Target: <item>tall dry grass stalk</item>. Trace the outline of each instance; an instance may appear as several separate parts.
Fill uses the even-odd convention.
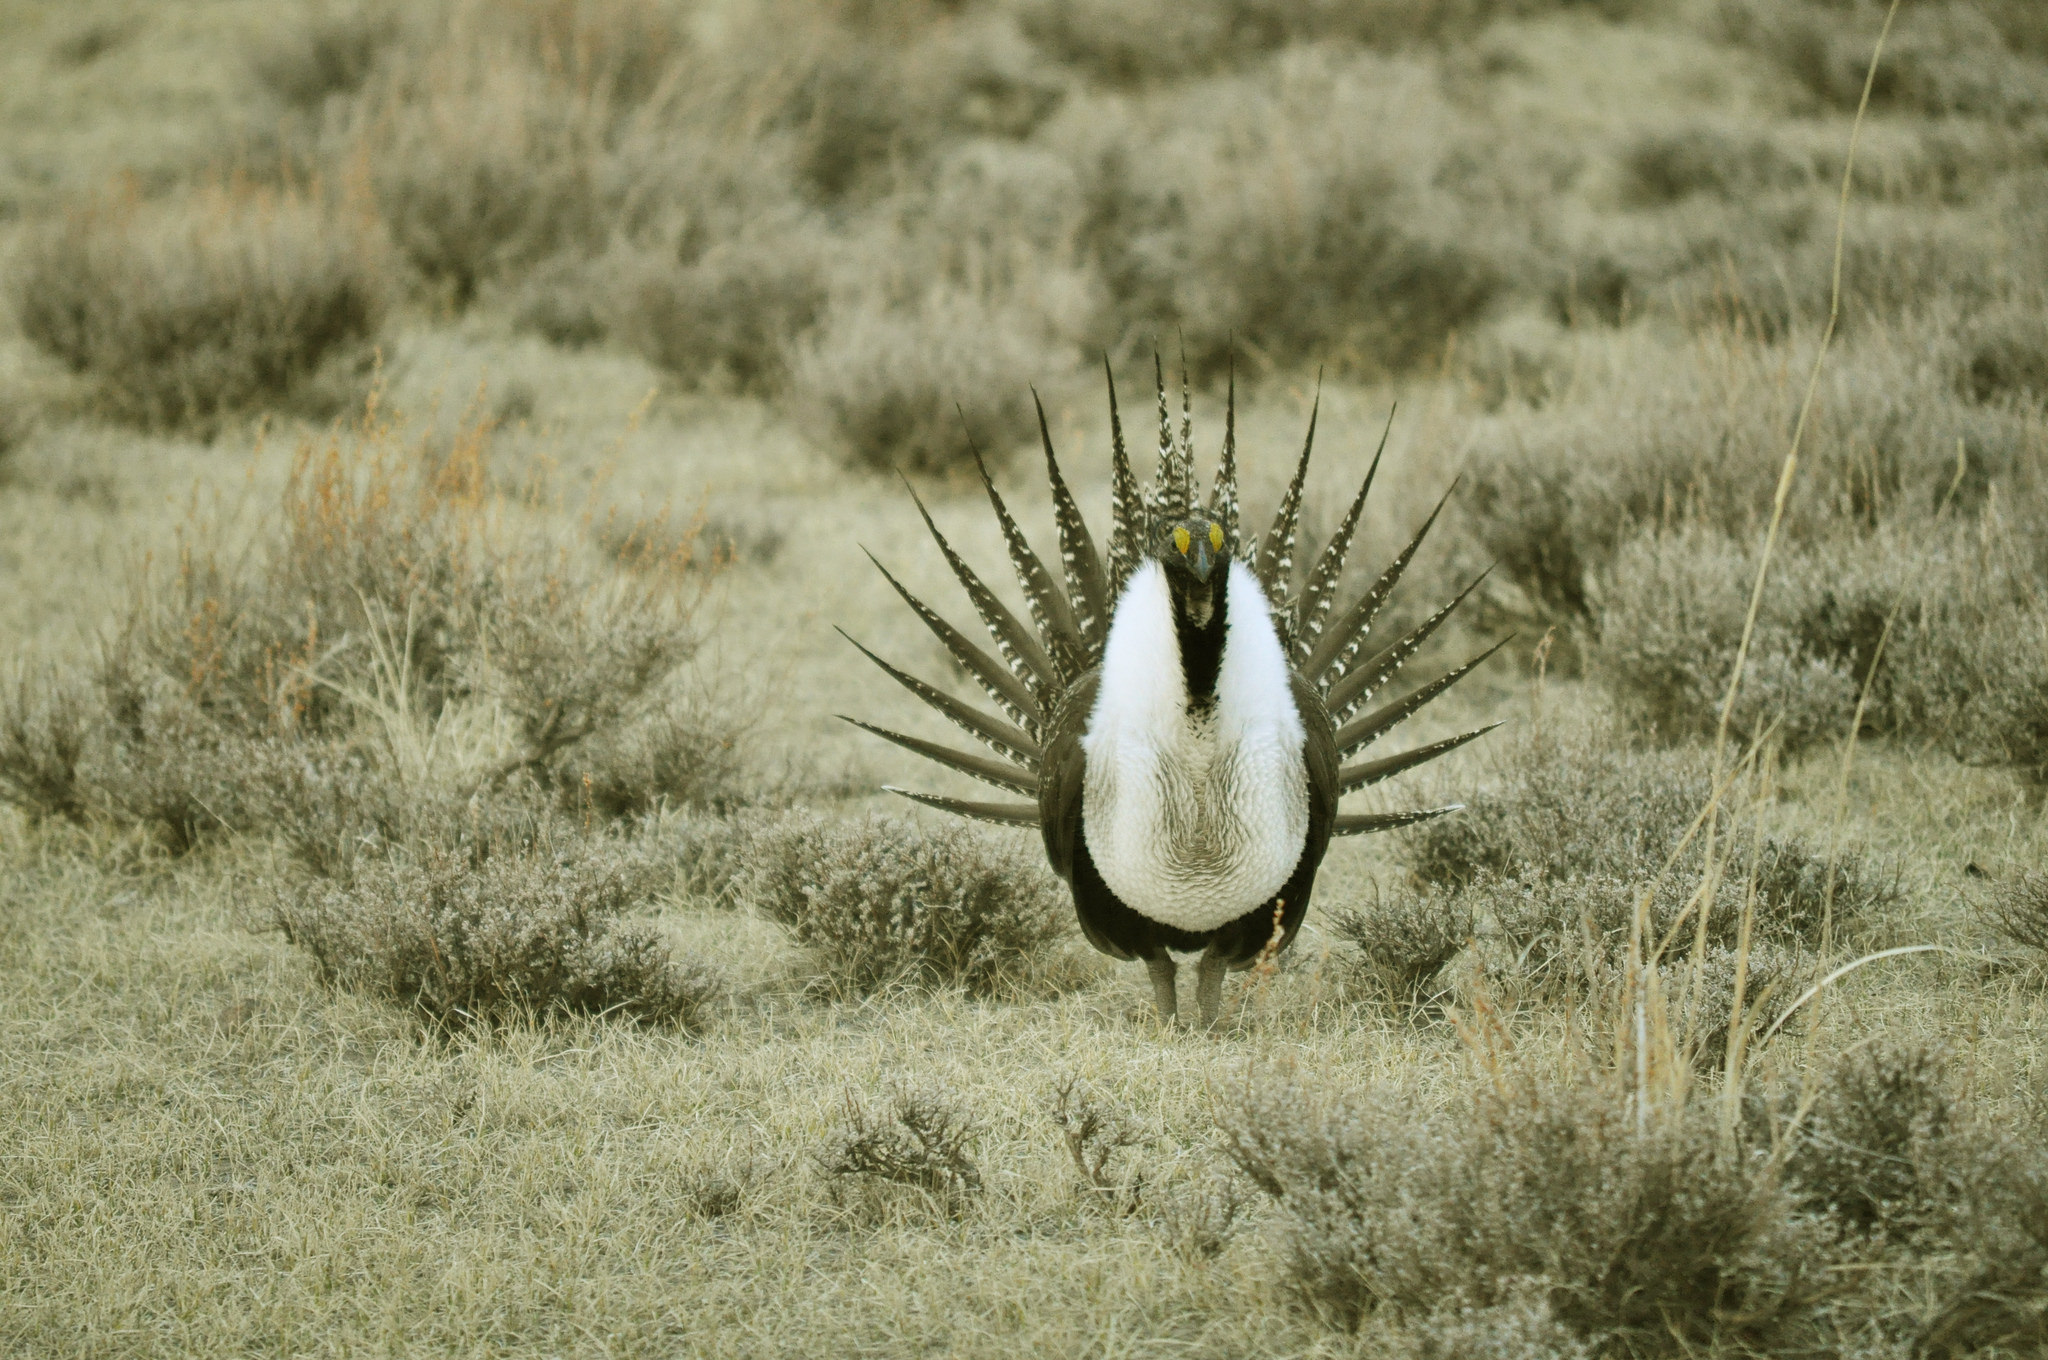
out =
[[[1702,880],[1688,911],[1697,910],[1693,972],[1687,987],[1697,986],[1708,920],[1729,855],[1719,850],[1721,800],[1736,781],[1727,774],[1729,728],[1769,578],[1771,558],[1798,470],[1800,449],[1840,314],[1843,251],[1856,155],[1873,86],[1900,0],[1891,0],[1866,71],[1863,94],[1852,125],[1837,204],[1828,317],[1818,342],[1791,437],[1778,477],[1763,546],[1712,745],[1712,792],[1695,825],[1704,837]],[[1692,1076],[1681,1033],[1674,1033],[1659,962],[1662,946],[1646,950],[1651,894],[1642,894],[1631,929],[1614,1039],[1616,1067],[1633,1073],[1637,1130],[1648,1131],[1656,1104],[1678,1111],[1687,1103]],[[1732,1144],[1757,1005],[1747,995],[1756,884],[1747,883],[1736,951],[1736,981],[1731,1006],[1719,1120],[1725,1141]],[[1769,729],[1752,740],[1736,771],[1747,765],[1762,772],[1749,781],[1747,811],[1754,836],[1760,837],[1769,788]]]

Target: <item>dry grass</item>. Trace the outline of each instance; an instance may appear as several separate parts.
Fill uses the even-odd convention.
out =
[[[2041,89],[2048,39],[2029,0],[1905,6],[1850,180],[1844,301],[1733,718],[1721,808],[1661,872],[1715,787],[1711,732],[1827,289],[1849,105],[1879,17],[1871,4],[792,3],[577,0],[301,7],[0,4],[0,250],[17,282],[61,248],[113,262],[93,298],[206,297],[233,326],[183,352],[210,372],[251,373],[273,254],[306,295],[332,242],[376,263],[385,319],[270,378],[130,400],[11,322],[0,329],[0,402],[33,415],[0,475],[0,681],[0,1334],[7,1354],[1349,1355],[2015,1357],[2040,1351],[2048,1242],[2036,877],[2041,855]],[[836,622],[912,669],[964,684],[858,556],[864,543],[942,608],[952,586],[884,467],[957,468],[968,425],[994,455],[1030,445],[1035,381],[1075,491],[1100,530],[1108,447],[1098,386],[1067,375],[1172,344],[1184,333],[1210,452],[1233,341],[1248,502],[1273,503],[1326,367],[1304,538],[1326,539],[1399,400],[1364,537],[1400,543],[1460,466],[1470,473],[1415,573],[1463,581],[1497,555],[1483,609],[1550,627],[1544,685],[1483,676],[1416,740],[1529,713],[1444,775],[1461,816],[1332,848],[1303,937],[1276,968],[1230,984],[1216,1033],[1161,1031],[1143,973],[1083,955],[1031,839],[876,817],[873,789],[905,766],[828,717],[841,708],[904,726],[915,701],[849,664]],[[932,476],[931,507],[960,551],[997,576],[1005,552],[976,487]],[[309,431],[369,342],[383,352],[381,415]],[[1029,458],[995,475],[1035,541],[1049,537]],[[1895,605],[1853,762],[1837,745]],[[76,298],[86,273],[42,270],[46,297]],[[138,365],[138,392],[206,388]]]

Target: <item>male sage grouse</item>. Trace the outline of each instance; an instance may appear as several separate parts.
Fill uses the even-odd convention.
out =
[[[982,802],[890,789],[925,805],[973,819],[1040,829],[1051,865],[1070,884],[1081,929],[1099,951],[1148,964],[1162,1020],[1176,1012],[1174,952],[1200,952],[1196,1000],[1205,1026],[1217,1017],[1224,971],[1245,969],[1292,942],[1331,837],[1392,830],[1456,809],[1340,814],[1340,797],[1422,764],[1490,730],[1486,727],[1381,758],[1341,764],[1456,682],[1501,644],[1396,700],[1365,707],[1473,587],[1402,636],[1368,652],[1367,632],[1443,504],[1363,595],[1335,609],[1338,585],[1379,455],[1335,534],[1294,589],[1293,553],[1316,416],[1270,530],[1259,540],[1240,537],[1232,387],[1218,472],[1206,507],[1197,505],[1185,374],[1177,438],[1155,359],[1159,412],[1158,469],[1148,492],[1141,492],[1130,465],[1110,379],[1113,505],[1105,560],[1061,474],[1040,407],[1039,421],[1059,539],[1063,589],[1027,543],[983,467],[981,473],[1032,617],[1027,628],[946,542],[920,500],[917,507],[995,644],[994,657],[880,570],[1004,715],[980,712],[861,648],[884,671],[987,747],[993,756],[964,752],[858,721],[863,729],[1026,800]]]

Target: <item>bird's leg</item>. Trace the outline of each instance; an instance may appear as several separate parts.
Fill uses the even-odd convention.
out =
[[[1214,1026],[1220,1010],[1222,984],[1228,964],[1213,942],[1205,951],[1198,962],[1196,995],[1201,1025],[1206,1029]]]
[[[1176,965],[1171,956],[1163,951],[1145,961],[1154,989],[1156,1010],[1161,1023],[1170,1025],[1175,1018],[1177,1007],[1176,976]]]

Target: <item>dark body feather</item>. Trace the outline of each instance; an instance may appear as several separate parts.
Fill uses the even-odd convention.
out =
[[[1292,593],[1296,527],[1315,425],[1271,529],[1257,542],[1239,542],[1233,390],[1222,463],[1207,509],[1196,507],[1185,390],[1178,440],[1171,426],[1163,381],[1159,381],[1160,465],[1151,487],[1142,491],[1130,470],[1111,386],[1113,518],[1105,562],[1068,491],[1040,420],[1060,539],[1060,580],[1028,546],[984,469],[983,478],[1029,606],[1030,630],[991,594],[924,516],[1002,658],[980,649],[890,577],[893,585],[1005,715],[985,717],[861,649],[890,675],[994,753],[971,754],[861,723],[861,727],[950,768],[1034,801],[978,802],[894,789],[939,810],[1001,824],[1039,827],[1051,865],[1072,888],[1079,924],[1092,946],[1118,959],[1143,959],[1166,971],[1162,1008],[1171,1011],[1171,964],[1165,951],[1203,951],[1205,970],[1247,967],[1273,945],[1286,948],[1305,917],[1318,871],[1332,836],[1390,830],[1456,809],[1343,815],[1340,796],[1414,767],[1491,729],[1483,728],[1392,756],[1345,766],[1341,764],[1448,688],[1500,645],[1397,699],[1368,706],[1464,597],[1464,592],[1409,633],[1369,649],[1364,644],[1380,609],[1436,517],[1435,511],[1370,588],[1350,604],[1333,608],[1346,554],[1379,458],[1377,454],[1337,536],[1312,565],[1299,596]],[[1212,929],[1191,930],[1146,916],[1111,891],[1086,835],[1087,735],[1100,692],[1105,644],[1129,579],[1148,557],[1161,561],[1176,586],[1173,656],[1159,662],[1180,667],[1191,714],[1214,702],[1227,636],[1229,561],[1236,559],[1255,571],[1285,657],[1289,697],[1302,725],[1307,827],[1301,851],[1285,884],[1265,902]]]

